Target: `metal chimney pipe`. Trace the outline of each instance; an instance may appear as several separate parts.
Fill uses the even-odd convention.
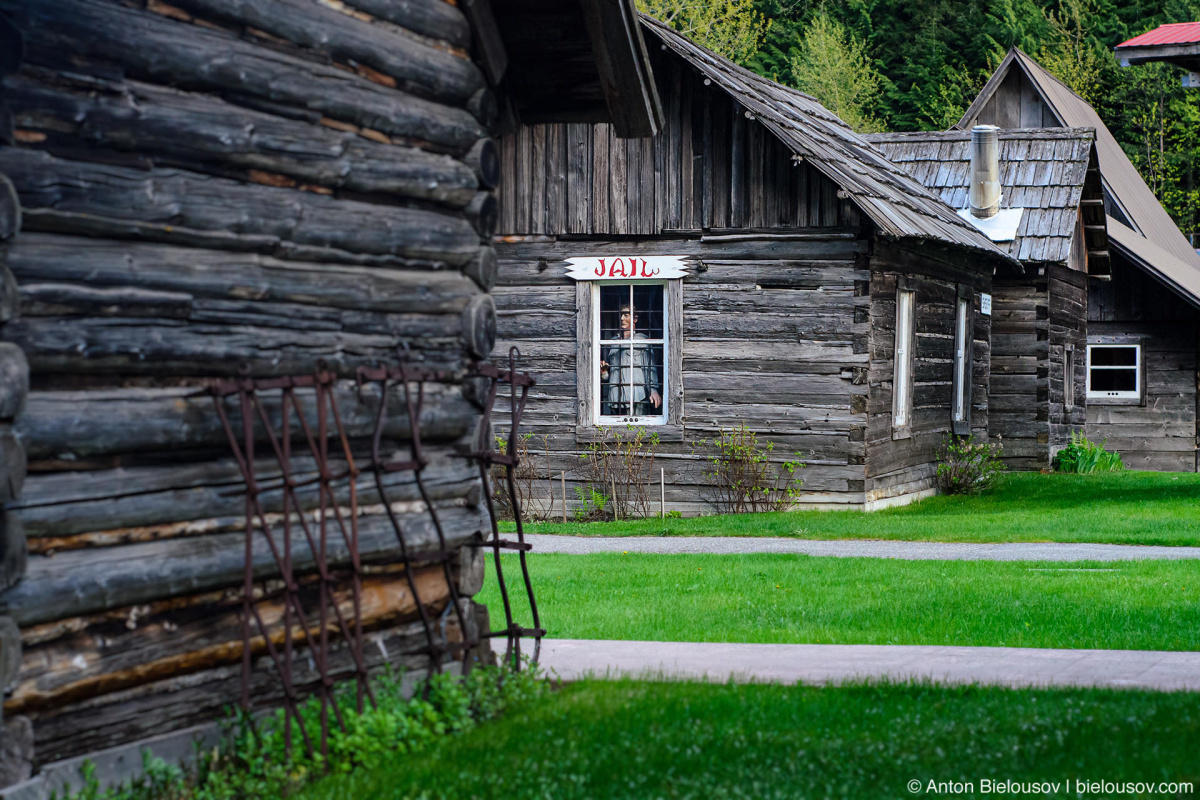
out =
[[[998,127],[991,125],[975,125],[971,132],[971,155],[969,205],[972,216],[982,219],[992,217],[999,211],[1001,195],[999,177],[998,146]]]

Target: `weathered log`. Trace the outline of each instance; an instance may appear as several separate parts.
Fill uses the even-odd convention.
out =
[[[24,446],[9,426],[5,425],[0,431],[0,503],[8,503],[16,498],[21,492],[26,476],[27,463]]]
[[[24,355],[20,348],[10,343],[0,341],[0,420],[11,420],[24,409],[29,389],[29,374],[28,365]]]
[[[21,284],[46,283],[76,284],[97,289],[126,287],[245,302],[311,305],[313,314],[334,308],[354,312],[418,313],[428,315],[461,312],[470,300],[480,294],[478,286],[458,272],[444,271],[378,269],[347,265],[316,265],[304,262],[291,262],[251,253],[234,254],[171,246],[30,233],[0,251],[0,256]]]
[[[462,313],[462,340],[469,352],[478,359],[487,359],[495,345],[497,325],[495,304],[491,296],[484,294],[473,297]]]
[[[223,594],[214,602],[211,596],[199,598],[200,603],[183,606],[184,597],[150,607],[138,606],[78,620],[63,635],[29,648],[19,682],[4,705],[9,713],[38,712],[144,684],[241,662],[241,597]],[[361,623],[367,632],[413,619],[418,609],[406,578],[400,573],[364,578],[360,598]],[[413,576],[421,604],[435,614],[447,607],[449,592],[441,566],[416,569]],[[260,602],[257,610],[276,647],[284,645],[284,603],[278,598]],[[310,633],[318,632],[316,586],[305,586],[300,603],[309,613]],[[352,618],[354,603],[348,586],[334,593],[334,600],[347,620]],[[264,638],[256,626],[250,647],[256,658],[267,654]],[[292,617],[293,643],[298,648],[307,647],[304,630]],[[331,614],[326,628],[334,640],[342,635],[335,617]]]
[[[19,585],[27,570],[27,557],[26,538],[20,517],[14,511],[5,511],[0,519],[0,593]]]
[[[0,729],[0,788],[9,787],[29,779],[32,775],[34,760],[34,733],[32,724],[28,717],[16,716],[4,721]]]
[[[0,694],[8,695],[16,682],[21,668],[22,658],[22,644],[20,630],[12,618],[5,616],[0,616]]]
[[[486,189],[492,189],[498,185],[500,177],[500,159],[498,149],[493,138],[483,138],[474,144],[466,155],[464,160],[474,171],[481,186]]]
[[[183,321],[71,316],[67,317],[23,317],[5,326],[4,337],[24,349],[34,374],[111,374],[157,376],[235,376],[245,369],[252,378],[310,373],[317,359],[323,359],[330,370],[343,377],[352,377],[358,368],[393,360],[398,343],[410,343],[410,349],[430,368],[458,371],[466,367],[459,330],[444,331],[439,317],[403,320],[412,323],[407,332],[396,335],[361,334],[336,331],[307,331],[301,337],[296,330],[248,325],[206,324]],[[464,309],[463,324],[476,324]],[[451,339],[438,333],[458,334]]]
[[[243,108],[215,98],[147,84],[123,83],[124,93],[85,94],[37,83],[22,75],[6,79],[5,91],[19,127],[57,132],[48,142],[75,141],[64,132],[117,149],[190,165],[219,161],[230,167],[268,172],[267,177],[278,181],[282,176],[327,187],[393,194],[437,201],[456,207],[466,206],[479,187],[473,168],[451,157],[413,147],[383,144],[360,137],[355,133],[290,120]]]
[[[242,475],[236,463],[229,458],[191,464],[148,466],[31,475],[23,493],[13,507],[20,516],[31,539],[29,546],[33,552],[135,543],[245,529]],[[447,459],[443,451],[428,445],[424,451],[430,462],[423,476],[432,501],[477,503],[481,495],[478,468],[462,459]],[[258,480],[264,484],[261,499],[265,513],[277,514],[283,509],[279,465],[271,459],[258,459],[255,467]],[[388,502],[415,502],[421,498],[410,473],[395,473],[384,478]],[[358,483],[358,505],[366,507],[380,502],[372,476],[362,476]],[[293,470],[298,480],[308,481],[316,476],[315,465],[310,458],[293,457]],[[320,504],[314,484],[297,488],[297,502],[308,511]],[[349,505],[348,488],[340,481],[334,493],[338,504]]]
[[[485,241],[490,241],[495,232],[498,219],[498,203],[494,195],[490,192],[480,192],[468,205],[465,210],[466,215],[481,239]]]
[[[6,176],[4,168],[0,167],[0,241],[11,238],[21,230],[21,206],[18,194],[10,178]]]
[[[2,254],[0,254],[0,323],[4,323],[12,320],[18,315],[20,302],[19,289],[15,278],[5,264]]]
[[[199,90],[232,92],[307,109],[369,129],[440,145],[462,154],[484,133],[477,120],[466,110],[384,87],[349,71],[318,63],[242,40],[229,32],[173,20],[160,15],[102,0],[64,0],[49,5],[35,0],[0,0],[0,9],[19,10],[27,20],[25,27],[29,63],[52,67],[67,66],[66,56],[100,58],[120,63],[129,74],[167,84]],[[438,95],[464,104],[484,83],[481,74],[467,61],[463,65],[436,78]],[[396,36],[391,48],[413,54],[436,50],[410,37]]]
[[[492,130],[498,119],[499,113],[499,106],[495,95],[490,89],[484,88],[476,92],[468,102],[467,108],[486,129]]]
[[[458,558],[458,592],[464,596],[473,596],[481,592],[484,582],[487,551],[482,547],[470,544],[460,548]],[[476,542],[482,542],[484,537],[480,536]]]
[[[348,0],[344,5],[360,10],[380,19],[432,38],[441,39],[456,47],[467,48],[471,45],[470,27],[458,7],[448,3],[433,3],[422,0]],[[331,1],[340,5],[338,0]]]
[[[228,709],[239,701],[241,665],[222,667],[190,675],[176,677],[107,694],[35,715],[39,759],[54,760],[72,757],[227,717]],[[386,667],[407,670],[406,681],[418,681],[430,662],[427,655],[409,655],[424,644],[424,635],[418,625],[408,624],[370,635],[365,651],[367,666],[376,675]],[[249,691],[257,709],[268,709],[283,705],[283,684],[268,656],[254,661]],[[305,698],[317,689],[319,677],[310,658],[298,658],[292,681]],[[352,675],[353,662],[347,648],[336,648],[330,655],[330,669],[344,678]]]
[[[31,459],[54,458],[64,460],[107,454],[224,447],[227,440],[208,390],[186,387],[155,389],[129,388],[34,392],[27,410],[14,425]],[[421,437],[426,442],[457,439],[467,433],[479,414],[457,388],[430,383],[426,388],[419,424]],[[378,414],[379,384],[366,384],[360,392],[352,381],[338,385],[335,395],[344,429],[351,438],[371,437]],[[410,438],[411,433],[403,389],[395,385],[390,389],[383,436],[389,440]],[[312,389],[296,389],[295,394],[311,429],[316,430],[316,405]],[[278,437],[281,393],[274,391],[259,397]],[[235,396],[223,401],[231,424],[240,435],[242,418]],[[294,441],[301,441],[304,435],[293,408],[290,419]],[[255,420],[257,440],[268,442],[260,420]],[[0,348],[17,349],[9,344],[0,344]]]
[[[58,159],[45,152],[22,149],[0,149],[0,172],[12,179],[27,214],[26,229],[101,236],[155,240],[222,249],[249,250],[304,260],[353,262],[360,254],[393,256],[461,266],[474,257],[479,237],[467,221],[455,215],[414,208],[378,205],[290,189],[235,181],[177,169],[141,169]]]
[[[455,53],[445,48],[437,48],[388,25],[374,24],[308,0],[176,0],[176,5],[198,15],[258,29],[290,42],[328,54],[339,62],[365,65],[395,80],[399,89],[432,98],[464,101],[484,86],[483,75],[464,52]]]
[[[498,259],[494,248],[489,245],[479,248],[475,257],[464,269],[464,274],[473,279],[480,288],[490,292],[496,283],[498,274]]]
[[[245,559],[245,533],[229,533],[137,544],[129,546],[70,551],[50,557],[36,556],[29,558],[28,578],[0,596],[0,607],[22,627],[172,597],[239,585],[242,581]],[[386,514],[361,517],[358,522],[359,552],[366,563],[392,562],[401,555],[396,533]],[[486,513],[481,507],[455,507],[439,509],[448,547],[458,547],[484,526]],[[440,545],[427,511],[396,514],[411,554],[433,550]],[[252,559],[256,580],[277,577],[280,571],[263,536],[255,536]],[[292,526],[293,567],[299,575],[314,569],[315,560],[302,530]],[[344,539],[335,525],[329,536],[327,558],[330,566],[342,566],[350,560]]]

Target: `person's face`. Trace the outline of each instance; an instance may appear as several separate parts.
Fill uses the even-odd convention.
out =
[[[621,331],[627,338],[632,332],[633,327],[636,323],[638,317],[628,309],[623,309],[620,313],[620,319]]]

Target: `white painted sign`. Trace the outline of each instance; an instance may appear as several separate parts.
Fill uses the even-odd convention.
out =
[[[567,275],[576,280],[656,280],[680,278],[687,276],[687,266],[684,262],[684,256],[607,256],[603,257],[575,257],[565,260],[568,266]]]
[[[984,293],[986,294],[981,294],[981,313],[984,315],[991,315],[992,311],[992,295]]]

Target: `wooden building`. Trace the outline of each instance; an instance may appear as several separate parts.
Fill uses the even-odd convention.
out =
[[[1086,423],[1087,278],[1106,279],[1110,272],[1102,193],[1092,129],[1021,129],[999,131],[999,169],[1002,209],[1020,209],[1020,217],[1011,239],[999,243],[1024,266],[1024,272],[1000,272],[994,278],[990,390],[988,422],[989,436],[1002,444],[1004,461],[1013,469],[1046,469],[1054,453],[1068,442],[1071,430],[1082,430]],[[970,183],[970,134],[964,131],[878,134],[867,137],[894,161],[953,208],[967,208]]]
[[[1088,352],[1084,355],[1087,435],[1122,453],[1126,465],[1134,469],[1195,471],[1198,457],[1197,373],[1200,312],[1200,258],[1154,195],[1092,107],[1017,48],[1011,50],[956,127],[964,130],[982,122],[1003,127],[1087,127],[1096,130],[1096,157],[1102,183],[1112,279],[1088,281]]]
[[[527,125],[502,140],[497,301],[499,347],[520,346],[540,383],[526,417],[543,477],[565,471],[570,484],[585,482],[578,465],[590,442],[632,424],[645,427],[659,439],[655,467],[665,469],[667,507],[691,514],[712,511],[711,439],[741,424],[775,446],[773,459],[803,458],[801,504],[871,508],[919,497],[934,488],[935,451],[950,432],[987,432],[990,317],[979,312],[996,268],[1020,269],[1013,259],[809,96],[756,76],[643,16],[654,74],[665,108],[665,127],[655,138],[616,140],[608,124]],[[619,315],[626,304],[637,319],[622,329]]]
[[[479,401],[461,381],[469,362],[489,356],[495,339],[493,235],[498,158],[493,136],[520,119],[604,122],[619,136],[650,136],[661,126],[661,111],[630,1],[398,0],[177,0],[158,2],[0,0],[0,169],[16,188],[0,180],[0,470],[8,512],[0,545],[0,679],[6,691],[0,773],[7,782],[29,776],[30,737],[40,764],[209,722],[238,700],[244,509],[241,478],[206,387],[214,377],[312,374],[321,360],[340,376],[342,412],[354,425],[375,415],[383,397],[357,394],[350,380],[358,367],[394,361],[400,347],[424,367],[447,371],[449,380],[428,390],[422,420],[427,483],[456,557],[455,578],[467,599],[481,587],[479,548],[462,547],[488,527],[477,469],[459,455],[480,418]],[[371,576],[369,663],[426,664],[405,656],[416,639],[413,606],[395,573]],[[397,476],[393,500],[411,546],[437,541],[412,478]],[[397,541],[381,504],[365,510],[358,527],[364,558],[389,559]],[[384,410],[389,447],[405,448],[411,433],[398,389]],[[281,681],[264,666],[253,688],[259,704],[281,700]],[[25,414],[9,427],[24,398],[24,358],[32,385]],[[307,670],[292,677],[307,691],[316,679]],[[319,502],[309,491],[302,511]]]

